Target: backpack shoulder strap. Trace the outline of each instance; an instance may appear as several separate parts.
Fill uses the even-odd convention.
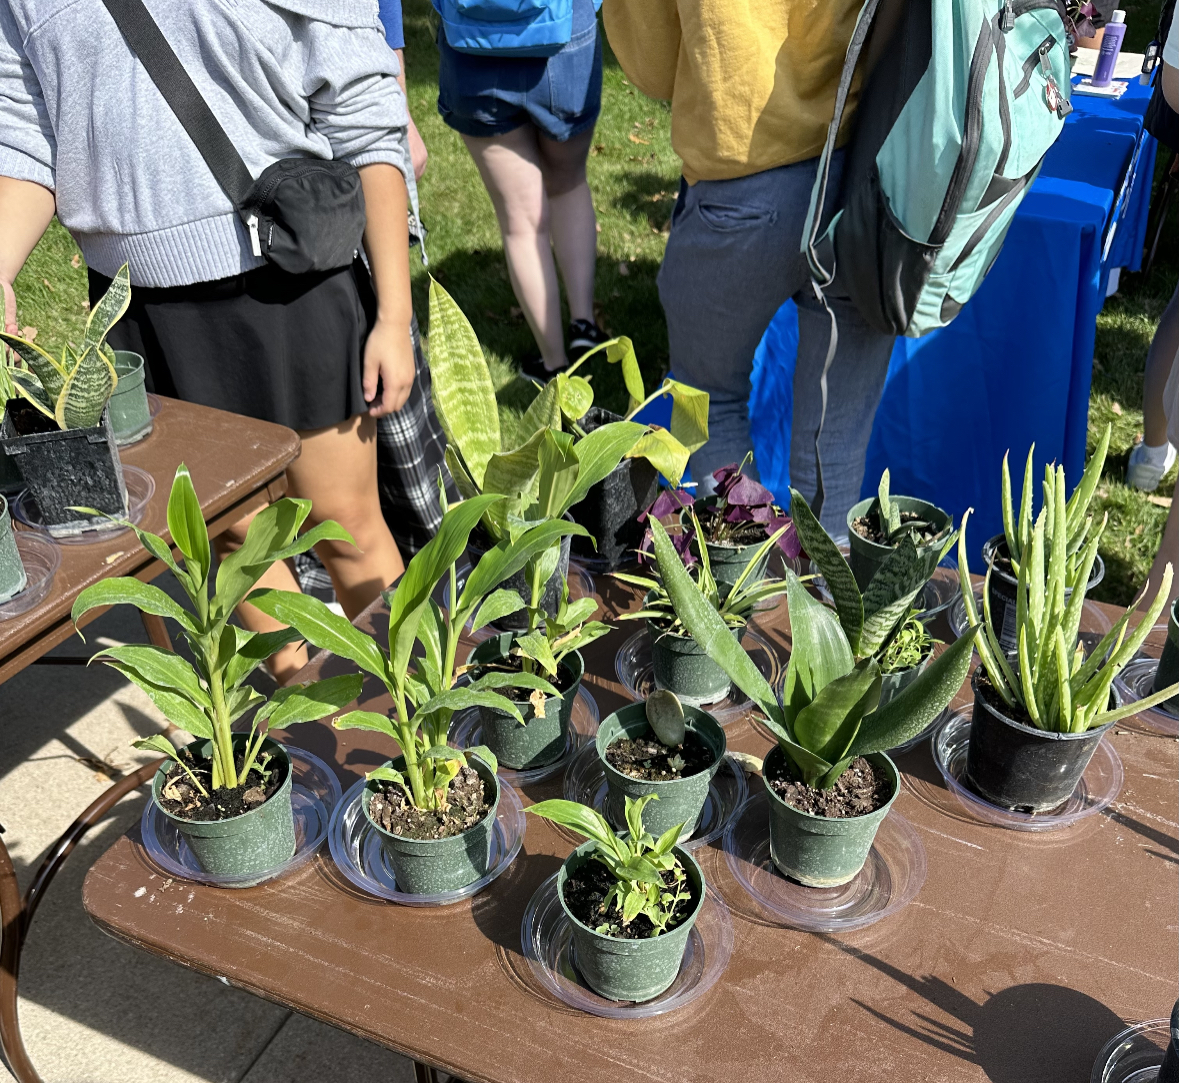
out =
[[[238,210],[242,211],[254,181],[243,160],[172,49],[142,0],[102,0],[121,32],[207,164],[214,177]]]
[[[881,0],[865,0],[849,43],[835,101],[834,113],[820,158],[802,238],[802,251],[806,254],[813,278],[821,286],[828,286],[834,278],[834,266],[829,270],[824,266],[818,248],[829,179],[830,165],[844,114],[849,93],[859,59]]]

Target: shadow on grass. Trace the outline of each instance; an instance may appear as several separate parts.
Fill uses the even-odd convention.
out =
[[[614,207],[631,215],[644,216],[651,230],[662,231],[668,228],[678,191],[676,184],[658,173],[651,171],[627,170],[620,179],[623,188],[611,199]]]

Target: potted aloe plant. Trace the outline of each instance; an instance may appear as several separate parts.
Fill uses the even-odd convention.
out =
[[[644,808],[656,795],[625,800],[626,837],[619,837],[599,813],[583,805],[565,800],[545,800],[526,810],[582,834],[590,841],[576,848],[563,864],[557,878],[558,897],[572,929],[573,955],[579,973],[596,993],[611,1000],[641,1002],[653,999],[672,985],[679,971],[690,932],[704,904],[706,889],[703,873],[693,856],[676,844],[683,825],[675,824],[656,839],[644,827]]]
[[[59,361],[28,340],[0,331],[0,340],[15,353],[21,365],[7,371],[17,397],[8,400],[0,433],[0,445],[16,464],[50,533],[59,536],[77,533],[97,520],[127,515],[126,488],[107,405],[118,383],[113,352],[105,343],[106,334],[127,309],[131,295],[127,265],[122,266],[108,290],[89,315],[81,348],[76,350],[67,344]],[[94,508],[95,514],[82,519],[76,507]]]
[[[136,747],[159,752],[169,758],[154,776],[151,800],[185,838],[201,868],[217,876],[264,873],[291,858],[296,844],[291,798],[292,768],[289,753],[268,731],[322,718],[358,697],[361,681],[352,675],[281,688],[268,698],[245,682],[251,673],[276,651],[302,637],[290,629],[254,634],[228,623],[232,613],[271,565],[306,551],[322,540],[353,541],[337,523],[328,520],[299,535],[311,509],[309,500],[282,499],[257,514],[240,549],[221,560],[210,594],[210,545],[204,518],[186,466],[179,465],[166,509],[169,531],[182,556],[178,562],[165,539],[134,527],[145,549],[168,567],[192,605],[184,608],[160,588],[133,578],[106,579],[83,590],[72,608],[74,622],[96,607],[124,604],[176,622],[195,659],[195,666],[181,655],[151,645],[131,644],[106,648],[93,656],[137,684],[171,722],[198,739],[178,753],[162,734],[136,742]],[[252,713],[249,732],[233,732],[234,723]]]
[[[598,605],[593,598],[583,598],[570,602],[567,582],[562,581],[561,603],[555,616],[550,617],[538,607],[542,584],[549,578],[547,568],[540,562],[532,571],[531,602],[526,608],[516,592],[500,589],[488,598],[473,619],[472,631],[478,631],[498,614],[521,608],[528,609],[528,629],[524,634],[502,633],[478,645],[467,658],[468,671],[476,679],[490,672],[540,674],[558,690],[559,699],[555,702],[538,689],[521,688],[514,696],[506,685],[499,690],[517,706],[518,717],[489,706],[480,707],[483,739],[499,762],[512,769],[530,769],[550,764],[565,754],[572,710],[585,671],[580,649],[611,631],[610,625],[590,620]],[[544,555],[551,560],[556,551],[550,548]]]
[[[982,663],[972,680],[975,698],[964,779],[977,794],[998,807],[1029,812],[1047,811],[1060,805],[1073,793],[1102,737],[1116,721],[1171,698],[1179,689],[1173,684],[1137,702],[1119,707],[1112,683],[1123,666],[1133,658],[1164,608],[1173,578],[1170,563],[1148,611],[1135,630],[1127,635],[1132,606],[1087,655],[1078,637],[1085,590],[1105,522],[1091,531],[1077,563],[1073,566],[1065,530],[1054,530],[1048,543],[1050,524],[1066,522],[1065,479],[1059,470],[1022,553],[1014,608],[1017,657],[1010,662],[1002,647],[989,592],[984,589],[985,621],[977,645]],[[969,576],[966,542],[967,511],[959,533],[959,569],[969,621],[978,622]],[[1080,586],[1069,594],[1066,585],[1070,565]]]
[[[682,702],[695,706],[723,699],[732,682],[726,670],[687,630],[666,584],[644,576],[615,572],[615,577],[626,583],[644,588],[647,592],[642,610],[619,616],[620,620],[645,619],[650,634],[654,679],[657,687],[673,692]],[[707,548],[703,551],[688,576],[703,602],[711,608],[721,622],[742,639],[748,621],[757,605],[785,593],[784,581],[757,577],[754,570],[764,566],[766,553],[777,543],[789,527],[782,526],[755,550],[732,586],[718,583],[712,574]],[[654,531],[657,520],[649,518],[650,527]]]
[[[1032,510],[1034,493],[1033,472],[1034,443],[1027,455],[1018,519],[1014,511],[1008,455],[1004,455],[1002,470],[1002,508],[1004,531],[988,540],[982,550],[984,564],[994,568],[987,590],[1001,649],[1011,655],[1017,650],[1016,611],[1017,582],[1022,560],[1030,545],[1033,525]],[[1065,546],[1067,559],[1065,574],[1066,599],[1079,584],[1089,591],[1104,577],[1104,564],[1100,555],[1096,555],[1084,581],[1080,579],[1082,560],[1093,523],[1090,506],[1102,473],[1111,437],[1112,427],[1108,425],[1086,465],[1081,481],[1066,504]],[[1047,464],[1043,486],[1044,507],[1050,508],[1046,529],[1046,545],[1051,551],[1055,525],[1051,510],[1058,477],[1063,480],[1063,468]]]
[[[871,656],[856,661],[844,629],[834,613],[808,594],[792,571],[786,572],[792,646],[781,701],[716,611],[700,594],[660,522],[651,522],[656,560],[666,589],[686,630],[761,709],[778,743],[764,760],[763,779],[770,803],[769,832],[771,857],[778,870],[808,886],[835,886],[851,880],[863,867],[880,823],[899,792],[899,773],[886,752],[923,731],[960,689],[969,667],[975,628],[955,642],[891,702],[878,708],[881,680],[878,662]]]
[[[689,838],[698,826],[711,781],[723,761],[727,748],[724,730],[712,716],[696,708],[682,705],[672,692],[657,689],[644,703],[631,704],[608,716],[599,728],[595,744],[608,787],[608,808],[619,809],[628,801],[655,794],[660,801],[648,807],[642,818],[647,831],[658,837],[678,823],[683,840]]]
[[[16,544],[11,515],[6,498],[0,493],[0,604],[8,601],[25,589],[27,582],[25,570]]]
[[[848,539],[850,548],[849,565],[861,590],[867,589],[874,575],[903,537],[911,537],[920,555],[940,550],[952,526],[949,514],[930,502],[908,496],[891,496],[889,490],[890,474],[886,468],[880,480],[877,496],[855,504],[847,514]]]
[[[363,729],[383,734],[400,747],[400,755],[368,774],[361,807],[380,839],[401,891],[413,894],[436,894],[462,889],[488,872],[493,828],[501,790],[495,757],[485,746],[460,751],[447,743],[454,712],[475,707],[492,707],[523,723],[519,708],[496,689],[533,689],[554,697],[558,690],[544,678],[524,672],[490,671],[460,687],[456,659],[460,636],[466,624],[501,583],[545,551],[563,534],[583,529],[565,521],[546,521],[487,551],[458,590],[457,565],[475,525],[502,496],[487,493],[461,502],[446,511],[437,535],[413,557],[400,581],[385,596],[389,609],[387,649],[312,596],[273,590],[254,591],[248,601],[296,630],[312,644],[348,660],[383,683],[394,705],[388,714],[356,709],[333,720],[337,729]],[[443,577],[449,580],[452,608],[445,614],[431,596]]]

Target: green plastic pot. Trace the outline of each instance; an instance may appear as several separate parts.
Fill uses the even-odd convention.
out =
[[[571,913],[564,900],[565,881],[592,858],[595,843],[587,842],[579,847],[567,858],[558,874],[558,897],[572,928],[573,962],[584,980],[598,994],[611,1000],[641,1002],[655,998],[674,982],[679,972],[689,934],[704,904],[706,888],[702,870],[691,854],[677,846],[673,851],[684,869],[696,903],[692,912],[680,925],[657,937],[631,940],[617,938],[599,933],[585,925]]]
[[[607,815],[617,829],[624,830],[625,797],[637,798],[654,793],[659,798],[644,807],[643,825],[655,839],[677,824],[684,823],[680,841],[690,838],[698,826],[711,781],[722,763],[727,747],[724,730],[712,715],[689,705],[684,706],[686,729],[697,736],[715,754],[711,767],[685,778],[660,782],[635,779],[618,771],[607,761],[606,750],[616,739],[641,737],[649,731],[645,703],[634,703],[611,714],[601,722],[596,738],[596,748],[607,782]]]
[[[650,638],[654,680],[657,688],[670,690],[686,705],[698,706],[719,701],[726,696],[732,682],[726,673],[692,637],[662,631],[656,624],[648,619],[647,626]],[[744,637],[746,626],[742,625],[736,632],[739,642]]]
[[[272,761],[285,765],[286,777],[280,789],[257,808],[233,818],[219,821],[193,821],[169,813],[160,802],[160,794],[172,771],[180,771],[181,767],[169,760],[163,764],[153,778],[152,797],[161,812],[185,838],[197,862],[205,872],[220,876],[241,876],[265,873],[283,864],[293,856],[296,844],[291,794],[293,773],[290,757],[283,745],[267,737],[261,747],[261,755],[271,753]],[[197,760],[208,759],[212,752],[212,741],[201,739],[189,746]],[[242,753],[249,736],[242,734],[233,737],[234,753]]]
[[[516,770],[540,767],[554,762],[562,756],[566,748],[572,710],[584,672],[584,661],[579,652],[573,651],[559,665],[572,679],[572,684],[555,703],[553,697],[547,698],[545,718],[536,718],[530,699],[513,700],[525,720],[523,725],[509,714],[489,707],[479,707],[483,743],[488,747],[502,765]],[[468,665],[497,662],[507,657],[515,635],[511,633],[502,633],[479,644],[468,656]]]
[[[866,515],[876,499],[871,497],[854,505],[847,514],[846,520],[850,550],[848,561],[856,581],[861,591],[865,590],[878,569],[896,547],[873,542],[861,536],[852,526],[856,518]],[[889,499],[903,512],[915,512],[941,532],[952,524],[949,514],[934,504],[917,498],[902,496],[896,496]],[[940,543],[918,546],[918,553],[923,554],[940,549]]]
[[[898,695],[914,681],[927,667],[932,657],[932,645],[922,660],[915,666],[902,670],[882,675],[882,682],[878,708],[883,707]]]
[[[153,425],[145,384],[145,362],[141,355],[128,351],[114,351],[117,384],[109,403],[110,417],[117,445],[121,447],[139,442],[151,433]]]
[[[1179,618],[1176,613],[1176,607],[1179,607],[1179,598],[1170,610],[1167,636],[1156,672],[1151,692],[1160,691],[1179,681]],[[1174,713],[1179,712],[1179,695],[1159,705]]]
[[[362,806],[366,819],[379,836],[384,850],[393,868],[397,890],[411,894],[430,895],[459,890],[486,875],[489,869],[492,837],[501,792],[498,777],[478,756],[472,756],[468,761],[486,784],[490,783],[494,792],[492,805],[481,821],[460,834],[443,839],[423,840],[409,839],[384,830],[368,815],[371,797],[384,782],[368,782],[362,795]],[[404,756],[385,763],[401,771],[405,769]]]
[[[25,588],[27,581],[25,570],[16,544],[11,515],[6,499],[0,494],[0,603],[6,602]]]
[[[875,767],[884,769],[892,779],[893,795],[884,806],[869,814],[847,818],[832,818],[815,815],[794,808],[781,799],[765,781],[764,775],[774,773],[773,769],[782,763],[783,753],[776,745],[764,760],[763,781],[769,800],[769,828],[771,857],[775,866],[785,875],[809,887],[833,887],[847,883],[857,875],[865,864],[880,824],[889,811],[899,792],[899,774],[891,759],[883,753],[873,753],[864,757]]]
[[[734,585],[765,539],[761,541],[750,545],[737,545],[726,543],[705,542],[710,568],[714,579],[719,583]],[[755,568],[747,584],[765,578],[770,555],[768,551]],[[685,529],[692,529],[692,519],[686,508],[680,514],[681,526]],[[691,550],[699,557],[699,538],[691,542]],[[713,497],[700,502],[710,507],[715,505],[717,499]]]

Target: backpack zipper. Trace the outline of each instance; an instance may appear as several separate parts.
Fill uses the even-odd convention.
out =
[[[257,257],[262,257],[259,233],[259,222],[257,214],[250,214],[246,220],[250,238],[252,254]]]
[[[1013,92],[1013,99],[1018,99],[1029,89],[1032,75],[1037,65],[1043,67],[1046,61],[1047,54],[1055,47],[1056,39],[1050,35],[1026,58],[1022,66],[1023,76]]]

